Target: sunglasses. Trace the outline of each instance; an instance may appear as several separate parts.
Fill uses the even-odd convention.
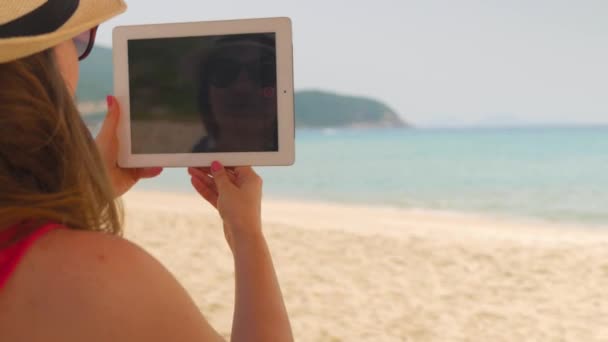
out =
[[[84,32],[73,38],[74,43],[76,47],[79,61],[84,60],[90,53],[94,46],[97,29],[97,26],[85,32]]]
[[[211,64],[210,76],[210,83],[217,88],[226,88],[232,85],[240,76],[243,71],[245,71],[249,79],[255,84],[262,87],[273,86],[276,84],[276,63],[268,61],[262,61],[244,64],[230,59],[220,59]]]

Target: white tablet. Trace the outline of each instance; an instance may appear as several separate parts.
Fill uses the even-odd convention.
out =
[[[292,165],[295,159],[294,136],[293,64],[291,22],[289,18],[270,18],[223,21],[144,25],[116,27],[113,32],[114,90],[122,111],[119,126],[119,165],[126,168],[162,166],[167,167],[208,166],[216,159],[228,166],[247,165]]]

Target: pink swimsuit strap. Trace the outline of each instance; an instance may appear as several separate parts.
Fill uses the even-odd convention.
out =
[[[0,289],[2,289],[14,272],[19,263],[26,253],[32,246],[35,242],[47,233],[55,229],[61,228],[60,225],[51,223],[40,227],[27,236],[8,246],[0,250]],[[0,231],[0,244],[7,242],[16,237],[20,227],[18,226],[13,226],[11,227]]]

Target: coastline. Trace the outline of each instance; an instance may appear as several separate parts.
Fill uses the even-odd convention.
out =
[[[263,216],[265,234],[271,249],[296,338],[305,341],[379,341],[550,340],[593,341],[608,336],[608,306],[600,301],[608,296],[608,230],[580,226],[503,220],[456,213],[291,200],[264,199]],[[220,219],[214,209],[195,194],[133,191],[124,197],[126,216],[125,236],[142,246],[161,261],[183,284],[211,323],[226,337],[230,332],[234,288],[231,256],[223,236]]]

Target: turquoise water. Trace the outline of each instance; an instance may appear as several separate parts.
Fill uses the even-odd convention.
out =
[[[535,218],[553,221],[593,224],[608,224],[608,127],[590,128],[536,128],[502,129],[422,130],[399,130],[395,129],[371,130],[298,131],[296,163],[293,167],[269,167],[257,169],[265,180],[265,195],[272,197],[380,205],[410,208],[422,208]],[[142,182],[136,188],[173,191],[192,191],[186,171],[182,169],[166,169],[162,177]]]

